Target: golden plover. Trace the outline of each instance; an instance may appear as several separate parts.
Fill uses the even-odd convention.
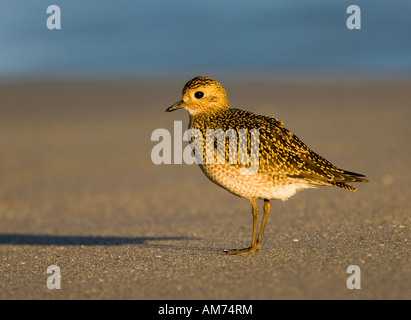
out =
[[[297,137],[283,126],[283,122],[273,117],[268,117],[237,109],[231,108],[224,87],[212,78],[200,76],[187,82],[183,89],[183,99],[170,107],[165,111],[169,112],[179,109],[186,109],[190,114],[189,128],[201,133],[202,138],[192,138],[194,152],[203,151],[198,162],[203,172],[210,180],[234,194],[250,200],[252,208],[253,226],[251,247],[243,249],[226,250],[226,254],[243,254],[252,253],[260,249],[265,228],[271,207],[270,200],[275,199],[286,200],[300,190],[325,185],[335,186],[352,191],[358,190],[346,182],[367,182],[363,175],[338,168],[322,157],[312,151]],[[257,235],[259,210],[256,199],[264,199],[264,213],[259,232]],[[230,159],[230,144],[228,132],[237,140],[234,159]],[[240,137],[242,132],[246,132],[242,158],[247,160],[241,162],[241,155]],[[218,150],[215,139],[223,134],[223,150]],[[257,153],[255,157],[248,157],[252,152],[253,143],[257,142]],[[207,150],[207,139],[212,136],[212,151]],[[222,151],[224,152],[223,161],[216,161]],[[252,135],[252,130],[257,131],[258,135]],[[244,169],[255,167],[250,171],[244,171]],[[208,153],[211,159],[206,159]],[[215,136],[209,135],[211,131]]]

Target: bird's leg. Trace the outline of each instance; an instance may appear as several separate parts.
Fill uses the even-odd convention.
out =
[[[266,224],[270,213],[271,205],[270,201],[266,199],[264,201],[264,213],[261,226],[260,229],[256,245],[257,249],[260,249],[261,247],[263,236]]]
[[[259,209],[257,203],[255,199],[251,199],[252,208],[253,224],[252,241],[251,245],[251,249],[256,247],[257,243],[257,233],[258,223]]]
[[[251,199],[252,210],[253,222],[253,229],[251,247],[246,248],[242,249],[235,249],[226,251],[226,253],[230,255],[234,255],[247,254],[252,253],[259,249],[257,246],[258,246],[257,236],[258,220],[259,209],[257,203],[255,199]]]

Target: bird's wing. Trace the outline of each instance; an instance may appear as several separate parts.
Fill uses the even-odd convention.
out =
[[[332,182],[339,183],[367,181],[363,175],[339,169],[327,160],[311,150],[296,136],[290,131],[282,126],[283,123],[274,118],[268,121],[263,122],[270,125],[261,125],[259,129],[260,145],[260,165],[259,172],[285,174],[291,177],[308,179],[314,182],[323,183],[328,183]]]

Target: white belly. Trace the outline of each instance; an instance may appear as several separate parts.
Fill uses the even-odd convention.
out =
[[[239,170],[242,170],[231,165],[219,164],[221,165],[200,165],[202,170],[207,176],[211,180],[220,186],[237,195],[249,199],[273,199],[286,200],[292,196],[298,191],[304,189],[316,187],[316,186],[305,181],[268,174],[261,173],[251,174],[244,174]]]

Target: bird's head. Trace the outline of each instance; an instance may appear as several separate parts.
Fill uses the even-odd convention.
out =
[[[211,114],[230,108],[230,107],[226,92],[223,86],[218,82],[209,77],[199,76],[187,82],[184,86],[182,94],[184,98],[173,105],[166,110],[168,112],[174,111],[178,109],[186,109],[192,117],[201,114]]]

